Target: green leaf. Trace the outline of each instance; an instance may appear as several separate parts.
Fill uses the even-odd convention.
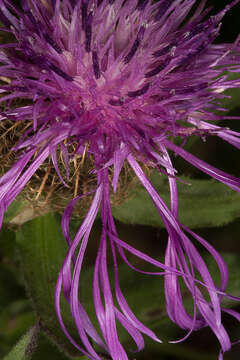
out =
[[[66,254],[66,248],[65,241],[61,233],[60,220],[57,216],[50,214],[39,218],[37,218],[23,225],[21,231],[17,235],[17,241],[20,251],[22,261],[22,265],[28,290],[40,321],[41,326],[45,333],[64,350],[66,356],[70,358],[81,355],[76,351],[62,332],[55,314],[54,303],[54,293],[57,276]],[[120,284],[127,301],[129,305],[140,320],[152,329],[164,340],[175,337],[178,330],[177,326],[170,322],[166,313],[165,308],[163,291],[164,291],[163,277],[152,276],[148,276],[132,271],[126,264],[120,264],[119,268]],[[97,326],[97,322],[93,305],[92,290],[93,267],[88,267],[83,272],[81,276],[79,293],[81,300],[85,307],[94,325]],[[239,259],[230,256],[225,259],[229,263],[230,277],[230,288],[227,290],[235,295],[239,295]],[[70,333],[74,333],[74,326],[71,314],[68,309],[68,306],[63,301],[63,315],[65,323]],[[121,343],[128,348],[132,348],[133,346],[128,335],[120,325],[119,332]],[[214,262],[210,256],[205,257],[214,280],[218,281],[218,276]],[[98,237],[96,236],[90,240],[89,246],[92,246],[89,255],[96,250]],[[192,298],[186,294],[184,300],[187,307],[191,312],[192,309]],[[110,282],[114,285],[114,275],[112,267],[109,265],[109,272]],[[231,301],[225,301],[224,306],[233,306]],[[143,270],[152,271],[151,267],[145,266]],[[170,348],[163,348],[163,352],[171,352]],[[161,353],[161,345],[158,352]],[[92,258],[87,260],[92,262]],[[75,339],[79,339],[78,334]],[[161,331],[164,327],[164,333]]]
[[[59,345],[64,352],[70,356],[78,353],[65,336],[61,329],[55,312],[54,301],[54,293],[58,274],[60,270],[67,252],[67,247],[61,229],[59,217],[53,214],[49,214],[45,216],[37,218],[24,224],[17,233],[16,239],[18,247],[20,251],[21,262],[27,289],[33,304],[35,310],[40,319],[41,328],[55,343]],[[62,302],[63,316],[67,328],[73,329],[74,327],[70,312],[64,298]]]
[[[179,214],[180,222],[189,227],[194,228],[218,226],[224,225],[232,221],[240,216],[240,195],[223,184],[212,180],[204,180],[192,179],[185,177],[180,177],[185,183],[178,181],[179,205]],[[159,227],[163,226],[160,216],[147,192],[143,186],[136,182],[130,189],[127,199],[124,203],[113,208],[113,214],[116,219],[124,223],[131,224],[138,224]],[[168,180],[166,176],[160,176],[157,171],[152,171],[150,179],[159,194],[169,207],[170,202],[169,200],[170,196]]]
[[[26,205],[22,199],[15,199],[8,208],[6,212],[5,213],[3,221],[5,223],[9,223],[22,212],[23,209]]]
[[[68,357],[79,356],[79,352],[72,346],[61,330],[55,313],[54,302],[54,294],[57,276],[66,255],[67,249],[64,238],[61,233],[60,218],[52,214],[48,214],[40,218],[37,218],[23,225],[21,229],[17,234],[17,242],[20,252],[22,268],[27,286],[27,290],[32,300],[33,305],[40,320],[41,328],[52,340],[58,344]],[[143,321],[155,327],[167,319],[166,314],[159,310],[160,306],[163,305],[163,297],[159,289],[163,289],[163,280],[156,277],[150,277],[139,274],[131,270],[125,265],[120,265],[120,281],[130,305]],[[98,327],[93,304],[92,289],[93,266],[83,271],[80,281],[80,293],[81,299],[94,325]],[[74,333],[75,327],[67,304],[63,300],[63,317],[66,325],[70,333]],[[129,336],[124,330],[120,328],[120,337],[123,343],[129,342]],[[111,282],[114,283],[114,275],[111,266],[109,270]],[[80,339],[76,333],[75,339]],[[96,240],[92,244],[96,244]]]
[[[10,352],[7,356],[4,357],[4,360],[30,360],[35,349],[37,341],[38,329],[38,325],[37,325],[32,328],[24,335]]]

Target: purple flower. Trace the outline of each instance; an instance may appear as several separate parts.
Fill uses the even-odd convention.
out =
[[[229,80],[226,72],[240,72],[240,47],[238,39],[234,44],[213,45],[213,41],[218,35],[223,15],[239,1],[234,1],[215,16],[205,17],[210,9],[204,9],[205,1],[187,0],[162,0],[155,2],[144,0],[22,0],[22,9],[16,8],[11,0],[0,0],[0,20],[3,24],[2,31],[12,35],[12,42],[0,46],[0,76],[12,80],[5,85],[0,85],[0,103],[7,102],[8,106],[1,114],[1,122],[10,119],[15,122],[31,122],[31,126],[15,148],[20,157],[9,171],[0,178],[0,221],[8,207],[45,160],[50,157],[58,175],[65,184],[58,166],[57,151],[60,147],[68,173],[70,157],[68,150],[71,144],[75,144],[75,155],[92,157],[97,184],[95,194],[90,208],[74,239],[69,236],[69,223],[73,209],[80,196],[72,200],[67,207],[62,219],[62,229],[68,243],[69,249],[57,282],[55,299],[56,311],[62,329],[71,342],[83,353],[91,359],[101,359],[91,342],[97,343],[113,360],[127,360],[128,356],[119,340],[116,323],[120,323],[135,341],[138,351],[144,347],[143,333],[159,343],[158,337],[136,318],[126,301],[119,283],[117,258],[121,257],[132,269],[146,274],[164,276],[166,307],[170,319],[188,332],[187,337],[195,330],[209,326],[218,338],[221,348],[219,359],[232,345],[221,319],[221,313],[225,312],[240,320],[240,315],[235,311],[222,308],[221,302],[224,297],[232,297],[225,292],[228,279],[228,271],[223,259],[210,244],[178,221],[178,197],[175,171],[170,158],[169,149],[207,174],[239,192],[240,180],[204,162],[174,143],[173,139],[180,136],[186,139],[193,135],[206,136],[215,135],[240,149],[240,133],[213,124],[215,120],[228,119],[225,115],[216,115],[213,110],[220,108],[219,101],[224,98],[224,91],[229,88],[240,87],[240,80]],[[125,162],[129,164],[153,201],[169,234],[164,263],[150,257],[119,239],[111,212],[110,197],[111,186],[116,191],[121,170]],[[90,233],[98,211],[102,212],[102,231],[93,275],[93,299],[101,336],[97,332],[79,299],[78,290],[84,256]],[[144,164],[168,175],[171,197],[171,208],[166,205],[149,181],[140,164]],[[81,341],[81,346],[71,337],[62,320],[60,305],[60,296],[62,291],[69,304]],[[221,276],[221,286],[215,284],[204,261],[191,239],[200,244],[210,253],[217,263]],[[156,273],[145,272],[132,266],[127,257],[128,252],[156,267]],[[186,311],[178,278],[183,279],[187,289],[192,294],[194,305],[193,315]],[[109,280],[106,251],[108,245],[111,249],[115,276],[115,287],[113,290]],[[29,105],[12,107],[12,100],[21,98],[32,100]]]

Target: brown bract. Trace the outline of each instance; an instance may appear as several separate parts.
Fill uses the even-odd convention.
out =
[[[68,202],[77,196],[83,195],[81,199],[77,204],[73,213],[73,217],[81,219],[85,216],[93,197],[92,193],[96,188],[96,173],[91,169],[94,169],[93,160],[85,153],[81,156],[75,154],[76,144],[71,144],[68,148],[70,156],[69,167],[69,178],[67,178],[66,169],[60,148],[57,153],[59,170],[67,186],[63,184],[58,176],[50,158],[45,161],[36,172],[17,199],[25,203],[24,208],[21,208],[21,212],[10,222],[19,225],[37,216],[53,211],[62,214]],[[0,177],[9,170],[20,154],[12,149],[20,140],[28,128],[32,125],[31,121],[16,122],[8,119],[0,122]],[[113,206],[117,206],[124,202],[128,195],[129,191],[135,184],[132,173],[127,165],[125,165],[118,184],[118,188],[116,193],[111,195],[111,201]]]

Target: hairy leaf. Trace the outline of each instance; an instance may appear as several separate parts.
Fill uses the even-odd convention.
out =
[[[20,252],[22,268],[24,273],[27,289],[35,310],[40,319],[40,323],[41,329],[69,355],[76,355],[77,351],[70,343],[63,333],[58,322],[54,306],[54,294],[58,273],[63,263],[67,250],[64,237],[61,232],[61,228],[59,218],[53,214],[49,214],[45,216],[37,218],[24,224],[17,233],[17,242]],[[73,328],[70,312],[63,300],[63,316],[66,321],[67,327]]]
[[[38,329],[38,325],[37,325],[32,328],[24,335],[10,352],[7,356],[4,357],[4,360],[30,360],[35,349],[37,341]]]
[[[225,225],[240,216],[240,198],[239,194],[228,188],[224,185],[213,180],[203,180],[191,179],[186,177],[182,177],[183,182],[178,181],[179,201],[179,214],[180,222],[189,227],[194,228],[218,226]],[[163,224],[158,213],[146,191],[142,186],[136,183],[129,192],[127,199],[124,203],[113,208],[114,217],[118,220],[128,224],[140,224],[158,227],[162,227]],[[151,181],[164,201],[169,205],[170,201],[169,185],[166,176],[159,176],[158,171],[153,171],[151,175]]]

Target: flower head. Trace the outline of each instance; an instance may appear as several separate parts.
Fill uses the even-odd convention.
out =
[[[204,10],[205,1],[187,0],[162,0],[155,2],[144,0],[21,0],[21,10],[9,0],[0,0],[0,17],[2,28],[12,39],[1,45],[0,58],[0,76],[9,81],[0,86],[1,95],[0,102],[8,105],[1,113],[1,121],[25,122],[29,124],[25,134],[14,148],[19,154],[18,160],[0,179],[0,216],[2,220],[5,211],[45,160],[50,157],[60,179],[66,185],[60,170],[57,155],[60,150],[68,175],[71,156],[91,157],[93,164],[93,170],[96,175],[96,191],[90,208],[74,239],[69,236],[69,222],[74,207],[80,196],[69,202],[62,219],[62,229],[70,248],[58,278],[55,300],[57,313],[61,327],[72,343],[91,359],[101,359],[90,340],[94,341],[115,360],[127,360],[128,356],[118,337],[116,322],[120,322],[136,343],[139,351],[144,345],[142,333],[160,342],[154,333],[138,320],[126,302],[119,283],[117,261],[118,255],[132,268],[143,273],[129,262],[126,251],[159,268],[156,273],[165,277],[166,308],[170,318],[189,333],[204,326],[210,326],[220,342],[221,348],[220,359],[223,352],[230,349],[231,342],[221,320],[221,312],[225,311],[239,320],[239,313],[221,308],[221,301],[224,296],[227,283],[227,267],[219,254],[203,239],[180,223],[178,217],[178,198],[175,172],[168,151],[171,150],[210,176],[224,183],[236,191],[240,191],[240,180],[209,165],[174,143],[173,139],[180,136],[186,139],[193,135],[205,136],[216,135],[236,147],[240,147],[240,134],[211,123],[227,117],[217,115],[212,111],[219,108],[218,102],[224,97],[224,91],[231,87],[240,87],[240,80],[228,80],[225,71],[240,72],[240,48],[238,39],[234,44],[216,45],[212,43],[219,34],[222,17],[239,1],[233,1],[218,14],[207,18],[209,9]],[[110,178],[116,192],[120,173],[125,162],[129,164],[152,199],[164,223],[169,235],[164,264],[148,256],[119,239],[115,226],[110,203]],[[93,299],[101,336],[97,332],[79,299],[78,292],[83,260],[92,226],[99,210],[102,218],[102,230],[93,278]],[[151,184],[139,163],[155,168],[168,175],[171,195],[171,209],[167,206]],[[62,291],[69,304],[81,341],[81,346],[71,336],[63,323],[60,307],[60,295]],[[192,237],[201,244],[215,259],[221,274],[221,288],[216,286],[203,259],[192,242]],[[189,314],[184,306],[179,281],[181,276],[194,299],[194,314]],[[114,295],[109,280],[106,253],[107,245],[111,248],[115,274],[115,286]],[[26,105],[12,107],[12,100],[20,98],[30,100]],[[201,289],[202,284],[208,293],[208,300]],[[69,155],[69,147],[74,146],[74,155]],[[195,273],[200,274],[201,280],[197,280]]]

